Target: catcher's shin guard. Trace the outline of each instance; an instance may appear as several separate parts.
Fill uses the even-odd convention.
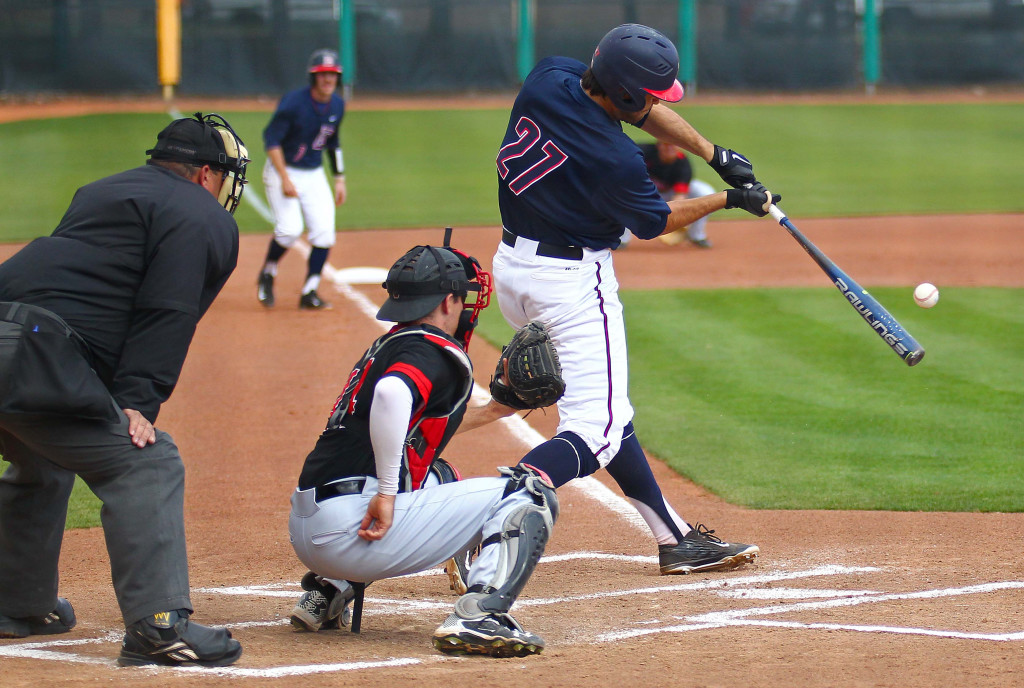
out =
[[[558,504],[554,488],[544,473],[525,463],[513,468],[501,467],[498,471],[509,478],[504,497],[523,490],[532,497],[532,502],[519,506],[505,518],[501,532],[488,538],[482,543],[481,548],[496,543],[500,548],[500,556],[494,579],[479,592],[469,592],[458,599],[455,606],[456,614],[465,619],[475,619],[491,614],[503,614],[509,611],[524,587],[542,555],[558,514]]]

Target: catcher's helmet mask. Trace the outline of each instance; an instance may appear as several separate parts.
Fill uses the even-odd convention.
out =
[[[639,112],[646,106],[646,93],[667,102],[676,102],[682,99],[684,91],[677,79],[679,64],[678,52],[672,42],[657,30],[638,24],[624,24],[609,31],[598,44],[591,62],[591,70],[595,79],[615,106],[625,112]]]
[[[237,207],[247,182],[246,175],[248,160],[247,150],[242,141],[222,116],[214,113],[206,115],[196,112],[193,117],[174,120],[158,134],[156,145],[145,153],[154,161],[178,162],[193,165],[207,165],[225,174],[218,200],[228,212],[233,213]]]
[[[477,259],[449,246],[441,247],[426,245],[412,248],[392,266],[382,287],[388,291],[388,298],[380,308],[376,316],[378,320],[402,323],[412,322],[427,316],[451,293],[464,298],[464,309],[456,336],[467,348],[480,311],[489,304],[491,289],[491,275],[481,269]],[[470,292],[477,294],[472,301],[467,300]]]

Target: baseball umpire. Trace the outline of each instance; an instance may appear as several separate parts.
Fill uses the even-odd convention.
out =
[[[336,208],[345,202],[347,193],[343,155],[339,140],[339,132],[345,110],[345,101],[336,93],[342,72],[337,53],[321,48],[313,52],[308,63],[309,85],[285,94],[262,135],[268,158],[263,173],[263,181],[275,221],[274,234],[258,279],[258,299],[266,308],[275,306],[274,283],[280,259],[303,233],[304,225],[312,248],[307,263],[307,273],[299,301],[299,308],[316,310],[331,308],[318,294],[322,270],[336,238],[335,226]],[[329,184],[322,167],[325,150],[331,167],[333,183]]]
[[[611,30],[597,45],[590,67],[570,58],[552,57],[540,61],[526,79],[516,99],[497,158],[502,237],[493,260],[496,292],[503,315],[514,328],[534,319],[547,326],[557,350],[565,380],[565,394],[558,403],[559,423],[555,437],[530,451],[522,460],[548,473],[556,486],[604,467],[643,516],[659,544],[660,573],[669,574],[734,567],[753,560],[760,550],[754,545],[724,543],[703,525],[692,529],[666,502],[632,428],[633,409],[628,398],[627,351],[624,320],[612,258],[624,228],[643,240],[679,229],[718,209],[738,207],[761,217],[771,202],[779,200],[758,183],[746,157],[713,145],[662,101],[680,101],[684,90],[676,78],[679,64],[676,47],[658,31],[631,23]],[[622,121],[704,158],[734,189],[694,199],[663,200],[647,172],[640,149],[622,130]]]
[[[527,465],[498,469],[501,476],[423,485],[438,467],[437,457],[454,434],[511,414],[513,409],[494,401],[466,407],[473,387],[472,364],[465,352],[480,311],[489,302],[490,278],[476,260],[451,247],[415,246],[393,265],[385,283],[389,296],[376,317],[398,324],[372,344],[353,369],[324,430],[305,461],[292,502],[289,530],[297,556],[311,571],[303,579],[304,594],[291,615],[294,626],[314,632],[345,621],[345,608],[355,595],[353,585],[425,570],[480,544],[481,550],[468,572],[468,591],[457,600],[454,611],[433,635],[434,646],[444,653],[522,656],[542,652],[544,640],[522,628],[508,613],[540,558],[558,513],[554,488],[543,473]]]
[[[11,465],[0,479],[0,638],[68,632],[77,622],[70,601],[58,597],[58,564],[69,497],[77,473],[103,503],[101,514],[115,592],[126,628],[119,665],[145,664],[223,666],[238,660],[242,648],[226,629],[207,628],[192,621],[183,511],[185,467],[171,436],[154,427],[161,405],[174,389],[196,326],[236,267],[239,234],[233,215],[246,181],[247,150],[223,117],[199,114],[174,121],[160,132],[146,165],[80,187],[52,236],[37,238],[0,266],[0,450]]]

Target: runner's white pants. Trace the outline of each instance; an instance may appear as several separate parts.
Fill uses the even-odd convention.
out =
[[[267,199],[275,219],[274,231],[276,240],[283,247],[290,248],[302,234],[305,227],[310,245],[319,248],[328,248],[334,245],[336,236],[335,231],[336,209],[333,192],[322,167],[310,169],[287,167],[288,176],[298,192],[298,197],[288,197],[283,194],[281,177],[269,161],[264,165],[263,178]]]

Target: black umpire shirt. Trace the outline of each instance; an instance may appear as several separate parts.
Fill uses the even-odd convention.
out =
[[[120,173],[80,187],[53,235],[36,239],[0,266],[0,301],[17,301],[42,307],[60,316],[83,337],[89,348],[93,366],[120,407],[138,410],[151,422],[155,422],[160,406],[173,391],[197,324],[223,286],[238,262],[238,232],[235,220],[204,187],[162,168],[148,165]]]

